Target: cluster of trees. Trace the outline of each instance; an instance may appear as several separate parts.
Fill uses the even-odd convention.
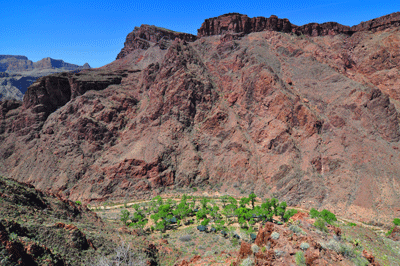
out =
[[[325,209],[320,212],[319,213],[316,209],[312,208],[309,213],[311,218],[314,218],[321,219],[328,223],[328,224],[332,224],[333,222],[337,221],[336,215],[331,212]]]
[[[223,196],[220,198],[221,204],[217,204],[216,200],[211,200],[205,197],[199,199],[195,197],[191,197],[183,195],[179,203],[171,199],[165,200],[160,196],[154,197],[148,206],[133,205],[135,211],[132,215],[127,209],[121,211],[121,221],[134,228],[143,229],[148,222],[149,218],[153,220],[154,224],[150,229],[151,231],[156,230],[163,232],[168,229],[174,227],[178,227],[182,224],[188,225],[196,222],[203,226],[211,225],[212,231],[218,231],[226,229],[226,226],[238,222],[242,228],[249,228],[258,222],[273,221],[274,216],[280,217],[281,221],[285,222],[298,211],[296,210],[287,208],[286,202],[280,202],[274,198],[265,200],[259,205],[255,205],[257,196],[252,192],[248,197],[242,197],[239,201],[233,197],[229,196]],[[280,223],[278,220],[274,222]]]

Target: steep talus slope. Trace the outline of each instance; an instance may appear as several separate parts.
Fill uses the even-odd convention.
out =
[[[199,31],[199,38],[145,25],[130,34],[117,60],[100,69],[43,77],[30,87],[22,104],[8,101],[1,102],[1,117],[0,174],[35,185],[39,189],[62,193],[74,200],[103,200],[107,198],[146,197],[168,190],[184,190],[194,186],[216,192],[235,194],[254,192],[264,196],[276,196],[292,205],[327,208],[341,215],[376,222],[385,222],[398,214],[400,203],[400,171],[398,114],[392,94],[387,95],[385,89],[397,92],[389,83],[383,86],[371,81],[371,75],[383,77],[380,73],[398,71],[394,63],[383,64],[369,56],[382,38],[388,38],[384,45],[395,52],[398,30],[395,23],[374,32],[359,31],[351,33],[335,32],[340,27],[336,24],[327,24],[326,33],[307,36],[277,32],[280,28],[269,28],[253,31],[230,29],[230,21],[219,28],[229,30]],[[220,16],[235,22],[238,14]],[[396,62],[398,56],[393,52],[391,61]]]

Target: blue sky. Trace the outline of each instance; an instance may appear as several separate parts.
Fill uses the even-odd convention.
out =
[[[1,11],[0,24],[0,54],[24,55],[34,62],[46,57],[63,60],[67,62],[82,65],[87,62],[93,67],[99,67],[113,61],[122,47],[126,36],[134,27],[143,24],[154,25],[178,31],[196,34],[204,19],[217,16],[231,12],[246,14],[250,17],[276,15],[280,18],[288,18],[293,24],[300,25],[312,22],[320,23],[334,21],[351,26],[367,20],[395,12],[400,11],[400,1],[387,0],[375,1],[341,1],[329,0],[313,1],[309,0],[297,1],[282,0],[268,1],[239,1],[235,0],[227,1],[195,1],[191,0],[181,1],[147,1],[137,0],[129,1],[121,0],[117,1],[91,0],[71,1],[61,0],[44,1],[28,0],[0,0]]]

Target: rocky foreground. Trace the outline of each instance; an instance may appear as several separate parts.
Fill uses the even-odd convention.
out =
[[[400,214],[400,177],[399,85],[400,12],[349,27],[334,23],[293,25],[287,20],[274,17],[253,19],[234,13],[206,20],[196,36],[143,25],[129,34],[117,60],[99,69],[84,70],[79,73],[62,73],[42,77],[29,87],[22,101],[1,101],[0,106],[0,174],[29,183],[41,190],[61,194],[70,199],[87,202],[128,197],[148,197],[169,191],[182,192],[193,189],[215,193],[238,195],[251,193],[267,197],[277,197],[292,206],[326,208],[337,214],[375,224],[388,223]]]

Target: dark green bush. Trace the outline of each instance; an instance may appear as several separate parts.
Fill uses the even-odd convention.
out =
[[[319,217],[319,213],[316,209],[312,208],[309,213],[311,218],[318,218]]]
[[[325,224],[326,222],[325,220],[321,218],[317,218],[314,224],[315,227],[321,231],[325,232],[329,231],[328,230]]]
[[[283,217],[285,222],[289,220],[291,217],[297,213],[298,213],[298,211],[294,209],[288,209],[285,213]]]
[[[326,221],[327,223],[332,224],[332,222],[337,221],[336,215],[331,212],[325,209],[324,210],[320,212],[320,217]]]
[[[319,213],[316,209],[312,208],[310,211],[310,217],[313,218],[321,218],[327,222],[327,223],[331,224],[335,221],[337,221],[336,215],[331,212],[325,209],[320,212]]]

